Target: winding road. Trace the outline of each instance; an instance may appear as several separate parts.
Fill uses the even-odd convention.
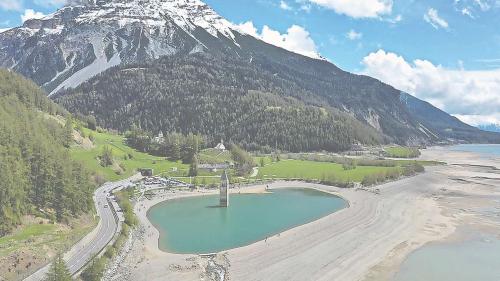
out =
[[[65,260],[69,270],[73,275],[79,272],[93,257],[101,252],[111,241],[120,228],[120,223],[117,215],[111,204],[111,192],[115,190],[119,190],[132,184],[132,180],[139,178],[139,174],[132,177],[118,182],[106,183],[95,191],[94,196],[95,207],[100,220],[96,228],[71,248],[64,256]],[[25,281],[38,281],[43,280],[50,267],[50,263],[25,279]]]

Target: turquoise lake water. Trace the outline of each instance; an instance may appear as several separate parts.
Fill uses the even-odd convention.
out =
[[[159,204],[150,209],[147,216],[160,232],[160,238],[159,245],[162,250],[175,253],[212,253],[243,246],[260,241],[289,229],[318,219],[348,206],[346,201],[336,196],[315,190],[307,189],[284,189],[276,190],[269,194],[230,194],[230,208],[218,208],[218,195],[192,197],[168,201]]]
[[[465,242],[449,243],[431,244],[420,249],[411,254],[403,264],[399,272],[396,276],[393,281],[500,281],[500,240],[492,236],[482,236]]]
[[[473,152],[482,154],[486,156],[496,156],[494,157],[500,156],[500,145],[494,144],[464,144],[462,145],[451,146],[449,150],[460,151]]]

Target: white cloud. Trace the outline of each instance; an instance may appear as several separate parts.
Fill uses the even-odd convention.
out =
[[[484,0],[485,1],[481,0],[474,0],[474,3],[483,11],[488,11],[491,7],[488,2]],[[497,3],[499,3],[498,0]]]
[[[484,115],[466,115],[454,114],[454,116],[466,123],[469,124],[473,126],[484,125],[496,124],[500,125],[500,113],[496,113],[498,114]]]
[[[11,29],[12,28],[0,28],[0,33],[2,33]]]
[[[295,0],[295,3],[299,5],[299,10],[302,11],[307,12],[305,13],[310,13],[312,9],[312,6],[310,0]]]
[[[307,12],[305,13],[310,13],[312,9],[311,5],[307,4],[303,4],[300,6],[300,10]]]
[[[402,21],[403,20],[403,16],[399,14],[399,15],[395,16],[397,17],[391,18],[386,18],[384,19],[385,21],[390,23],[392,24],[396,24]]]
[[[21,0],[0,0],[0,9],[8,11],[21,11],[23,6],[23,1]]]
[[[334,10],[337,14],[343,14],[355,18],[377,18],[383,15],[389,14],[392,12],[393,2],[392,0],[309,0],[309,1],[326,8]]]
[[[260,36],[257,29],[254,25],[252,21],[248,21],[234,26],[236,29],[244,33],[255,37],[260,38]]]
[[[354,31],[356,30],[351,29],[346,35],[346,37],[350,40],[358,40],[362,38],[363,34],[359,32]]]
[[[23,12],[25,13],[21,15],[21,18],[23,23],[28,20],[33,19],[40,19],[46,16],[46,15],[40,12],[36,12],[32,9],[27,9]]]
[[[449,26],[448,22],[439,16],[439,14],[437,10],[432,8],[430,8],[424,16],[424,20],[430,24],[436,29],[442,28],[447,29]]]
[[[470,8],[466,7],[461,10],[462,15],[464,15],[468,16],[473,19],[474,19],[474,15],[473,17],[471,10],[470,12]]]
[[[411,63],[407,62],[403,57],[396,54],[380,50],[370,54],[363,59],[364,73],[391,85],[396,88],[414,95],[419,98],[427,101],[467,122],[473,122],[470,120],[494,120],[500,122],[500,69],[484,71],[469,71],[448,69],[426,60],[415,60]]]
[[[292,9],[285,1],[281,0],[280,3],[280,8],[284,10],[292,10]]]
[[[286,31],[288,32],[282,34],[266,25],[265,25],[260,33],[259,33],[257,28],[250,21],[234,26],[235,28],[247,34],[251,35],[268,43],[282,48],[299,54],[313,58],[320,58],[317,47],[313,39],[310,37],[310,33],[302,27],[297,25],[293,25]]]

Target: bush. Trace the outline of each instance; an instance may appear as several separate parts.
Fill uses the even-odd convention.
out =
[[[114,247],[110,246],[109,246],[106,251],[105,254],[106,257],[110,259],[111,259],[116,255],[116,251]]]
[[[105,258],[95,258],[88,267],[84,270],[80,276],[83,281],[90,281],[101,280],[103,276],[103,274],[105,267]]]

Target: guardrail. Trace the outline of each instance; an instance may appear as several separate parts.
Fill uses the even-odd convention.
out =
[[[121,228],[121,226],[119,218],[117,212],[114,207],[109,197],[106,197],[106,200],[115,220],[117,226],[115,230],[115,232],[113,236],[99,252],[94,255],[89,259],[86,262],[79,270],[72,275],[74,277],[78,277],[88,266],[95,258],[100,258],[105,252],[107,247],[115,242],[118,236],[119,231]]]

